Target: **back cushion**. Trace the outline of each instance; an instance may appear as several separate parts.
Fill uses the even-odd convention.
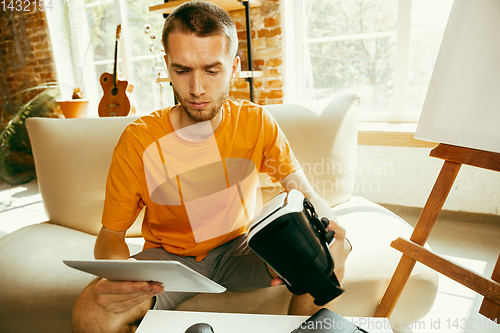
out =
[[[39,187],[45,209],[50,222],[95,235],[99,232],[101,225],[101,218],[104,200],[106,179],[110,164],[113,150],[124,128],[138,117],[111,117],[109,118],[80,118],[70,119],[28,118],[26,123],[32,147]],[[141,214],[132,228],[127,232],[127,236],[140,236],[140,226]]]
[[[299,104],[270,105],[266,107],[274,117],[287,138],[295,155],[302,166],[304,172],[315,191],[333,207],[348,200],[351,196],[354,183],[357,146],[357,113],[360,99],[355,93],[332,98]],[[276,194],[270,186],[272,180],[266,180],[262,190],[264,201]]]

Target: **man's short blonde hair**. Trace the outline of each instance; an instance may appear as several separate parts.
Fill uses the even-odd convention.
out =
[[[188,1],[177,7],[168,16],[165,21],[162,34],[162,41],[165,51],[168,57],[168,35],[173,32],[192,33],[199,37],[207,37],[215,35],[225,35],[228,39],[228,49],[231,59],[235,57],[238,47],[238,40],[236,28],[234,22],[227,12],[218,6],[208,1]]]

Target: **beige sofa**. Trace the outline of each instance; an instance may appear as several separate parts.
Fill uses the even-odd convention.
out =
[[[100,220],[103,204],[105,183],[113,149],[123,128],[135,118],[56,119],[30,118],[27,123],[32,144],[40,191],[48,218],[47,222],[29,226],[0,238],[0,332],[71,332],[71,311],[80,292],[94,277],[67,267],[62,263],[62,259],[92,259],[95,236],[100,228]],[[306,105],[273,105],[268,107],[287,136],[295,153],[314,187],[330,204],[345,228],[354,248],[348,259],[344,284],[345,291],[337,312],[345,316],[372,316],[401,255],[388,244],[402,234],[409,237],[412,229],[406,222],[380,206],[362,198],[351,196],[357,143],[357,107],[360,100],[354,95],[344,95],[330,99],[313,102]],[[282,286],[246,293],[201,294],[180,305],[177,309],[204,311],[285,314],[290,296],[286,288]],[[430,310],[437,292],[437,273],[423,266],[417,265],[391,318],[393,322],[419,320]],[[133,254],[141,250],[140,224],[139,220],[128,233],[127,241]],[[268,198],[281,190],[263,178],[262,194]]]

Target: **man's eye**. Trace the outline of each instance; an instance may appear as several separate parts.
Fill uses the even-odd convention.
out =
[[[206,72],[210,75],[214,75],[218,73],[218,71],[208,71]]]
[[[176,73],[179,74],[184,74],[188,72],[187,70],[176,70]]]

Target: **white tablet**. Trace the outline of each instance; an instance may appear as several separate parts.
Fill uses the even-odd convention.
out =
[[[227,289],[181,263],[173,261],[153,260],[141,260],[137,261],[127,260],[62,260],[68,266],[113,281],[156,281],[162,283],[165,291],[186,292],[213,293],[221,293]]]

